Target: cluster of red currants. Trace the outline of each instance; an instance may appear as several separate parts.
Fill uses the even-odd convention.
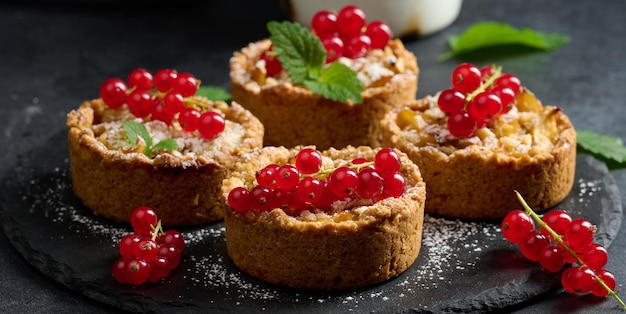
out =
[[[366,56],[371,49],[379,49],[384,48],[392,37],[392,32],[389,26],[385,22],[377,20],[367,24],[366,15],[364,11],[355,5],[347,5],[336,13],[331,11],[323,10],[316,13],[311,20],[311,26],[312,30],[320,39],[327,52],[327,57],[326,62],[331,62],[342,56],[353,59]]]
[[[223,131],[225,127],[225,119],[222,114],[210,110],[203,113],[194,106],[187,106],[187,102],[193,102],[188,98],[195,95],[200,85],[200,81],[193,75],[187,72],[179,73],[172,69],[160,69],[154,76],[146,69],[138,68],[130,72],[126,82],[119,78],[107,78],[100,87],[100,96],[107,106],[113,109],[118,108],[126,104],[133,115],[139,118],[145,118],[150,116],[152,120],[159,120],[170,126],[176,118],[183,129],[189,132],[198,131],[203,138],[211,139]]]
[[[616,282],[612,273],[604,268],[608,260],[607,250],[601,245],[593,242],[596,227],[584,218],[573,219],[564,210],[552,210],[542,216],[539,231],[535,227],[535,222],[525,211],[515,210],[508,213],[502,223],[502,233],[505,239],[511,243],[518,245],[522,254],[529,260],[539,262],[542,268],[549,272],[558,272],[567,264],[572,264],[562,274],[561,281],[564,288],[571,293],[591,293],[597,296],[605,296],[610,292],[606,289],[615,290]]]
[[[257,185],[249,190],[244,187],[238,187],[231,190],[228,196],[228,203],[235,211],[244,213],[251,210],[264,211],[280,208],[290,215],[297,215],[303,210],[307,209],[311,210],[316,209],[332,213],[332,204],[340,200],[345,208],[350,208],[349,204],[356,204],[360,201],[365,201],[371,203],[390,197],[400,197],[404,192],[406,184],[404,176],[399,172],[401,165],[397,152],[390,148],[382,148],[376,155],[373,161],[362,158],[354,159],[347,165],[331,169],[322,169],[322,157],[319,151],[311,148],[304,148],[295,156],[295,164],[287,164],[283,165],[271,164],[257,171],[256,176]]]
[[[318,12],[311,18],[311,30],[320,40],[326,52],[326,63],[330,63],[342,57],[353,59],[366,56],[371,49],[380,49],[384,48],[392,37],[392,32],[389,26],[385,22],[378,20],[367,23],[366,15],[362,9],[354,5],[347,5],[336,13],[332,11],[324,10]],[[267,74],[269,76],[273,76],[279,73],[283,70],[282,65],[273,52],[273,46],[262,54],[260,58],[265,61]]]
[[[476,129],[483,127],[496,115],[508,112],[514,103],[516,97],[520,92],[522,87],[519,78],[511,74],[501,73],[501,69],[490,65],[480,69],[475,65],[468,63],[464,63],[457,66],[453,71],[451,77],[452,87],[444,90],[440,93],[437,101],[440,109],[448,114],[448,128],[451,134],[456,137],[471,137]]]
[[[119,283],[138,285],[148,282],[157,282],[169,275],[170,271],[178,266],[185,246],[184,237],[179,231],[172,229],[164,231],[154,210],[148,207],[143,206],[134,209],[131,215],[131,222],[134,232],[126,235],[119,241],[119,250],[121,257],[113,264],[112,275]]]

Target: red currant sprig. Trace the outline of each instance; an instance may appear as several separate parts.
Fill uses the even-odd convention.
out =
[[[157,282],[169,275],[170,271],[178,266],[185,245],[183,235],[179,231],[173,230],[164,231],[156,213],[149,207],[142,206],[134,209],[130,219],[134,232],[126,235],[120,240],[119,245],[120,258],[115,261],[112,271],[113,276],[119,283],[138,285],[148,282]]]
[[[280,208],[290,215],[297,215],[304,210],[320,210],[326,212],[332,212],[338,209],[346,209],[356,205],[372,204],[388,197],[398,197],[403,194],[406,186],[405,177],[399,172],[401,165],[399,157],[392,148],[383,148],[379,150],[372,161],[361,158],[352,160],[349,164],[330,169],[322,169],[322,156],[320,152],[311,148],[304,148],[295,156],[295,164],[287,164],[283,165],[273,164],[268,165],[256,172],[256,185],[249,189],[242,187],[235,188],[229,192],[227,203],[236,211],[243,213],[253,210],[262,211]]]
[[[451,77],[452,87],[444,90],[440,93],[437,101],[440,109],[448,114],[448,128],[451,134],[456,137],[469,137],[473,135],[476,129],[487,125],[494,116],[505,113],[509,111],[521,89],[521,83],[518,78],[511,74],[503,74],[500,67],[487,66],[480,69],[471,63],[464,63],[457,66],[453,71]]]
[[[573,293],[590,293],[594,295],[603,297],[610,295],[616,299],[620,306],[626,309],[626,304],[622,301],[614,290],[616,286],[615,278],[611,272],[603,268],[608,260],[608,253],[602,245],[593,242],[596,227],[584,218],[573,219],[565,212],[561,210],[556,210],[549,212],[542,217],[536,214],[528,205],[519,192],[515,192],[525,211],[515,210],[509,212],[502,222],[502,233],[506,240],[514,244],[518,244],[523,255],[530,260],[539,262],[543,269],[550,272],[556,272],[560,270],[567,264],[573,264],[561,274],[561,282],[566,291]],[[535,223],[539,225],[539,231],[535,227]]]
[[[139,118],[150,118],[154,120],[158,120],[170,125],[177,120],[184,131],[191,132],[197,131],[204,139],[211,139],[223,131],[225,127],[225,121],[222,114],[212,111],[200,112],[202,108],[207,106],[193,98],[200,85],[200,80],[190,73],[186,72],[179,73],[172,69],[160,69],[154,76],[147,70],[139,68],[131,71],[126,81],[116,78],[110,78],[104,81],[100,88],[100,96],[107,106],[113,109],[117,109],[126,104],[133,115]]]

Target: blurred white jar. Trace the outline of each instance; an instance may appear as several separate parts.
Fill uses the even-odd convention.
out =
[[[441,30],[450,25],[459,15],[463,0],[284,0],[285,7],[292,21],[296,21],[304,26],[309,27],[313,15],[320,10],[333,10],[337,12],[343,7],[350,4],[358,5],[365,13],[368,21],[381,20],[389,25],[395,37],[414,36],[425,36]]]

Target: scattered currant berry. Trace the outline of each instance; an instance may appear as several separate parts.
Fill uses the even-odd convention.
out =
[[[400,197],[406,189],[406,180],[400,171],[401,165],[399,157],[396,151],[390,148],[380,148],[372,160],[364,158],[358,158],[332,169],[326,169],[322,167],[323,161],[321,153],[313,148],[303,148],[296,155],[292,164],[269,164],[258,170],[255,175],[255,185],[249,188],[237,187],[231,190],[227,197],[227,203],[235,212],[244,213],[251,211],[266,211],[279,208],[289,215],[297,216],[304,210],[331,212],[350,208],[355,204],[371,204],[390,197]]]
[[[526,237],[529,233],[535,229],[535,225],[531,217],[524,212],[520,210],[511,210],[505,217],[502,222],[501,227],[502,233],[505,239],[511,243],[518,244],[522,242]]]
[[[524,212],[518,210],[510,212],[503,220],[502,233],[507,241],[518,244],[523,255],[530,260],[538,261],[544,271],[551,272],[557,272],[566,266],[561,275],[561,284],[567,292],[584,294],[589,293],[602,297],[610,295],[618,302],[620,306],[626,309],[626,305],[615,292],[616,282],[612,273],[603,268],[608,260],[608,253],[602,245],[592,242],[597,228],[584,218],[572,219],[564,210],[553,210],[541,216],[537,215],[528,205],[520,194],[515,192],[526,211]],[[535,230],[534,225],[530,226],[528,218],[539,225],[539,229]],[[520,242],[519,240],[525,232],[525,236]]]
[[[134,231],[123,236],[118,244],[121,257],[114,262],[112,269],[112,276],[120,283],[125,284],[140,285],[146,282],[157,282],[169,275],[171,270],[178,265],[185,246],[183,235],[179,231],[171,229],[163,232],[161,223],[153,209],[145,206],[134,208],[131,214],[131,225]]]

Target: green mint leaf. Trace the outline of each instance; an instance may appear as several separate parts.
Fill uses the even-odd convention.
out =
[[[207,86],[201,86],[196,93],[197,96],[202,96],[212,101],[224,101],[229,102],[232,98],[231,94],[227,90],[223,88]]]
[[[314,93],[331,100],[345,102],[349,99],[358,104],[363,103],[361,94],[363,87],[356,74],[352,69],[338,62],[334,62],[325,68],[326,52],[319,38],[302,26],[296,23],[286,21],[282,22],[270,21],[267,26],[270,33],[270,37],[278,58],[283,67],[294,83],[304,85]]]
[[[128,142],[134,147],[137,143],[136,141],[138,136],[142,138],[146,144],[146,148],[152,147],[152,138],[145,126],[142,124],[132,120],[128,120],[123,122],[124,129]]]
[[[496,22],[480,22],[472,25],[459,35],[450,36],[448,40],[450,51],[438,57],[438,61],[444,61],[454,57],[463,58],[461,57],[481,54],[483,59],[491,56],[501,56],[536,51],[549,51],[554,50],[569,42],[569,37],[561,34],[540,32],[527,27],[519,29],[515,28],[510,25]]]
[[[271,21],[266,25],[270,33],[270,38],[278,57],[284,69],[291,78],[297,84],[302,84],[306,79],[316,78],[319,74],[325,62],[326,54],[325,50],[319,38],[297,23],[286,21],[281,22]]]
[[[151,149],[153,150],[158,149],[175,150],[179,149],[178,148],[177,142],[173,139],[166,139],[161,141],[160,141],[154,145]]]
[[[577,145],[581,148],[590,152],[602,158],[611,160],[621,165],[626,165],[626,148],[620,138],[600,134],[586,130],[577,130]]]
[[[322,71],[319,80],[309,80],[304,82],[304,85],[313,92],[325,98],[336,101],[345,102],[350,99],[355,103],[358,104],[362,103],[362,98],[361,91],[363,87],[355,72],[345,65],[337,61],[335,61]]]

